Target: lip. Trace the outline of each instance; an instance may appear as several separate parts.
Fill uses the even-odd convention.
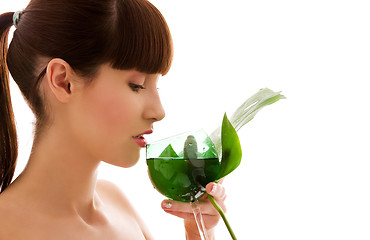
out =
[[[139,135],[152,134],[153,132],[153,130],[151,129],[149,130],[148,130],[142,133],[137,135],[138,137]]]
[[[153,133],[153,130],[151,129],[149,130],[148,130],[142,133],[137,135],[137,136],[132,137],[135,142],[140,146],[138,147],[145,148],[147,144],[146,139],[142,136],[144,135]]]

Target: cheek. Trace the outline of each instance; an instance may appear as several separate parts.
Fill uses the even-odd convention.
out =
[[[137,161],[139,156],[139,152],[136,145],[132,139],[132,136],[139,133],[143,130],[140,128],[141,114],[139,98],[135,95],[129,92],[122,92],[122,89],[106,88],[100,86],[82,96],[76,109],[74,109],[74,116],[72,121],[72,125],[75,137],[79,143],[93,158],[98,159],[117,166],[133,166]]]
[[[122,130],[132,124],[134,118],[136,114],[133,102],[128,98],[124,96],[112,93],[112,91],[100,91],[98,97],[93,97],[88,109],[90,117],[93,121],[96,127],[103,129],[108,132],[111,133]]]
[[[124,167],[130,167],[136,164],[139,158],[139,151],[137,151],[135,144],[132,140],[132,136],[139,131],[136,128],[138,117],[138,113],[137,108],[130,99],[122,98],[109,94],[106,96],[102,96],[101,99],[95,102],[95,107],[89,110],[91,115],[94,119],[94,126],[90,126],[91,131],[96,136],[96,140],[92,141],[93,151],[97,151],[93,149],[100,149],[95,154],[97,156],[108,164]]]

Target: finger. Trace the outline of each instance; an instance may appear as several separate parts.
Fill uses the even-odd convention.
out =
[[[221,184],[212,182],[208,184],[207,183],[206,189],[207,193],[214,197],[214,198],[217,202],[221,202],[225,201],[226,197],[225,189]]]
[[[166,200],[162,201],[162,209],[166,211],[167,212],[179,212],[183,213],[192,214],[192,209],[190,203],[181,202],[169,200]]]
[[[208,184],[207,183],[206,189],[207,193],[213,197],[214,199],[224,212],[228,211],[227,210],[224,202],[227,196],[225,192],[225,189],[222,184],[212,182]]]
[[[170,214],[177,217],[184,219],[186,225],[187,224],[195,224],[194,220],[195,220],[194,214],[191,207],[190,203],[172,202],[169,204],[170,200],[166,200],[162,202],[162,207],[166,213]],[[204,202],[200,202],[201,213],[206,229],[211,229],[216,226],[220,219],[221,218],[217,211],[214,208],[208,200]],[[205,206],[206,207],[211,210],[208,210],[210,211],[205,210]],[[183,207],[180,206],[183,205]],[[212,212],[212,214],[209,213]]]
[[[173,211],[167,211],[165,210],[166,213],[176,216],[185,220],[194,220],[194,214],[192,213],[188,213]]]
[[[192,228],[196,228],[196,223],[194,222],[195,218],[193,213],[182,212],[174,211],[170,211],[165,209],[165,212],[174,216],[184,219],[185,223],[185,225],[187,224],[189,225],[190,224],[194,225],[195,223],[195,227]],[[220,219],[220,216],[218,215],[209,215],[202,213],[202,216],[206,229],[211,229],[215,226],[216,226]]]
[[[168,213],[172,213],[176,212],[180,213],[193,214],[193,212],[192,207],[190,203],[181,202],[169,200],[164,200],[162,203],[162,208]],[[209,200],[201,200],[203,201],[199,201],[199,203],[200,209],[203,215],[217,216],[218,214],[217,210],[213,207]],[[222,201],[218,202],[218,203],[222,209],[226,209],[224,203]]]

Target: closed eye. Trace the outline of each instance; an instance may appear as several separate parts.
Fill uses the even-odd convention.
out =
[[[142,90],[146,88],[142,85],[135,84],[133,83],[129,83],[129,87],[135,92],[140,92],[138,91]]]

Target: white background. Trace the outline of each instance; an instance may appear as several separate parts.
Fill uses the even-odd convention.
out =
[[[230,116],[237,106],[260,88],[267,87],[275,91],[281,91],[288,98],[262,110],[255,119],[239,131],[244,156],[240,167],[224,181],[227,192],[228,218],[238,239],[370,239],[370,155],[369,150],[370,126],[369,92],[370,66],[370,9],[368,1],[352,0],[312,0],[308,1],[288,0],[227,0],[189,0],[185,1],[163,0],[152,0],[154,4],[162,11],[172,31],[175,49],[173,66],[169,74],[161,79],[160,92],[167,117],[155,126],[155,132],[149,140],[155,140],[189,130],[203,128],[210,133],[220,123],[225,110]],[[146,172],[145,155],[144,151],[139,163],[131,169],[123,169],[101,164],[100,177],[113,181],[127,194],[148,225],[157,239],[184,239],[182,221],[163,212],[160,207],[163,197],[152,188]],[[20,152],[17,174],[21,171],[27,159],[32,142],[32,114],[13,85],[12,93],[20,140]],[[27,0],[1,1],[0,12],[20,10],[27,5]],[[221,221],[217,227],[218,239],[230,239]]]

